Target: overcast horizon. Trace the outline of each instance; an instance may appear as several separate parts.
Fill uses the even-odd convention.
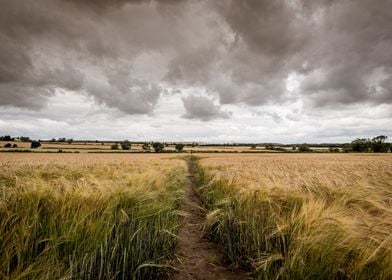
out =
[[[0,0],[0,135],[27,136],[36,139],[47,139],[63,137],[78,139],[184,142],[233,143],[343,143],[358,138],[369,138],[379,135],[392,136],[392,1],[346,0],[242,0],[187,0]]]

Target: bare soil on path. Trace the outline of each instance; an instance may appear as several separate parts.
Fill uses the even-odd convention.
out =
[[[200,199],[195,190],[195,166],[192,160],[188,160],[188,167],[189,173],[188,178],[188,182],[183,209],[188,214],[184,217],[183,226],[179,233],[179,241],[177,246],[175,270],[169,278],[173,280],[193,279],[202,280],[233,280],[252,279],[242,271],[238,270],[232,270],[222,263],[223,255],[217,246],[204,237],[203,226],[203,219],[200,214]]]

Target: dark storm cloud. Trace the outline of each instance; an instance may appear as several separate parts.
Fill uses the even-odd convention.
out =
[[[131,114],[148,113],[152,111],[159,97],[161,89],[155,82],[132,77],[136,73],[131,73],[133,58],[143,52],[161,48],[166,39],[169,43],[174,39],[167,35],[173,22],[169,19],[162,23],[164,16],[160,15],[164,5],[172,6],[177,2],[179,7],[183,1],[94,1],[49,0],[26,1],[18,0],[12,1],[0,0],[0,105],[22,107],[33,109],[42,108],[57,89],[71,90],[90,95],[97,101]],[[123,75],[125,64],[127,75]]]
[[[240,1],[228,0],[211,2],[211,6],[225,23],[229,26],[229,40],[224,40],[219,36],[212,42],[209,50],[194,50],[177,59],[171,66],[167,78],[172,81],[186,81],[199,86],[204,86],[209,90],[217,93],[221,103],[244,103],[252,105],[287,102],[286,82],[290,74],[298,74],[302,79],[298,98],[309,101],[314,106],[324,106],[336,104],[369,103],[377,104],[392,103],[391,83],[392,71],[392,2],[387,0],[372,2],[364,0],[328,1],[286,1],[250,0]]]
[[[67,41],[72,40],[78,37],[77,31],[72,29],[73,24],[68,18],[56,9],[55,1],[11,1],[1,0],[0,5],[0,36],[1,40],[0,49],[0,105],[6,105],[36,109],[45,105],[47,97],[52,96],[58,87],[71,90],[79,90],[84,76],[72,66],[65,61],[58,63],[50,62],[51,58],[46,56],[40,46],[46,47],[44,42],[49,41],[60,42],[64,46]],[[42,57],[48,58],[42,61]]]
[[[308,56],[303,55],[307,63],[305,78],[301,88],[303,93],[311,97],[318,106],[338,103],[347,104],[363,102],[368,102],[376,104],[385,103],[392,103],[392,88],[390,82],[392,75],[392,1],[381,1],[373,2],[360,0],[358,1],[336,1],[323,11],[317,30],[319,34],[315,35],[315,39],[308,48]]]
[[[291,5],[289,5],[289,1],[278,0],[274,1],[264,0],[247,0],[243,1],[227,0],[225,1],[217,1],[213,2],[217,10],[224,18],[234,32],[242,38],[250,49],[262,55],[277,59],[275,62],[280,64],[287,55],[290,55],[300,50],[306,43],[307,28],[297,18],[296,9]]]
[[[251,105],[259,105],[284,99],[285,87],[285,80],[292,69],[298,66],[296,55],[300,52],[310,39],[309,27],[303,24],[303,20],[297,19],[297,8],[289,5],[287,1],[236,1],[210,1],[208,5],[215,11],[219,18],[218,23],[224,36],[216,36],[207,49],[196,49],[177,57],[172,63],[167,78],[171,81],[181,82],[188,81],[192,84],[205,87],[209,90],[218,94],[221,104],[245,103]]]
[[[203,121],[209,121],[214,119],[225,118],[230,118],[230,113],[226,111],[222,110],[221,106],[214,104],[213,100],[206,97],[200,96],[195,96],[191,95],[183,98],[183,104],[186,111],[183,117],[190,119],[197,119]]]
[[[69,90],[90,96],[98,102],[130,114],[146,114],[153,111],[161,95],[176,87],[198,87],[219,100],[220,104],[237,104],[260,105],[272,103],[285,104],[299,99],[314,107],[359,103],[370,104],[392,104],[392,1],[386,0],[373,1],[363,0],[243,0],[201,1],[161,0],[0,0],[0,105],[40,109],[57,90]],[[211,119],[225,116],[224,112],[207,97],[188,97],[183,99],[187,118]],[[297,94],[287,94],[286,81],[293,73],[299,77],[299,85]],[[154,55],[160,59],[146,61],[155,65],[145,68],[136,65],[137,59]]]

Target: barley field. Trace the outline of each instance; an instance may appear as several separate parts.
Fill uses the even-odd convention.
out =
[[[286,154],[282,155],[227,155],[205,155],[197,161],[197,183],[206,213],[206,228],[211,239],[221,244],[228,259],[233,266],[241,266],[247,268],[256,279],[392,279],[392,155],[347,154],[335,155]]]
[[[186,190],[192,187],[185,178],[191,174],[200,203],[197,207],[203,220],[197,227],[204,228],[204,235],[224,251],[224,265],[232,269],[241,268],[247,273],[246,279],[392,279],[392,156],[387,154],[205,154],[195,157],[172,154],[0,153],[0,279],[171,279],[169,271],[173,268],[173,260],[177,258],[176,247],[186,235],[178,233],[184,228],[193,229],[184,220],[185,213],[183,207],[187,199]],[[187,244],[194,249],[188,250],[190,263],[200,261],[201,255],[196,249],[200,244]],[[215,255],[205,255],[207,264],[215,259]],[[208,272],[208,268],[200,268],[199,276]]]
[[[183,195],[186,166],[184,161],[170,156],[141,156],[70,154],[29,154],[0,155],[0,279],[155,279],[161,277],[173,254],[182,213],[179,208]]]

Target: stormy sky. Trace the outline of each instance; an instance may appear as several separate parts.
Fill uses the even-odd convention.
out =
[[[0,134],[25,135],[35,138],[65,137],[79,139],[111,139],[222,142],[345,142],[357,137],[368,137],[382,134],[392,136],[392,0],[382,0],[144,0],[0,0]]]

